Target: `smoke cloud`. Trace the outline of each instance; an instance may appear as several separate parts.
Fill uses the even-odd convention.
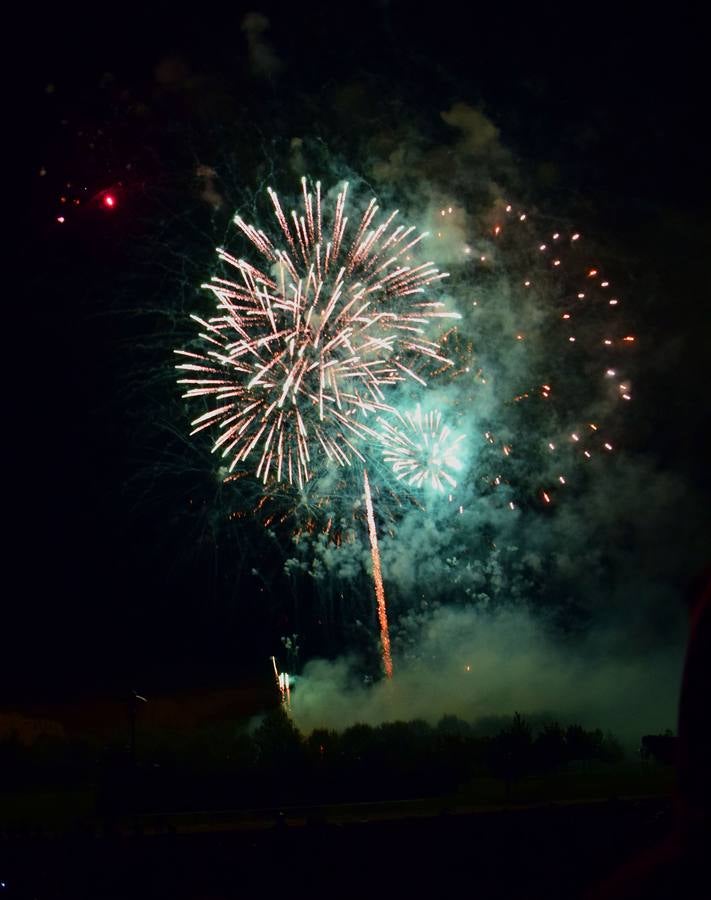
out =
[[[575,226],[558,218],[553,225],[520,199],[506,215],[520,178],[494,124],[479,109],[458,102],[440,116],[451,132],[444,144],[422,139],[423,130],[405,126],[369,135],[363,167],[375,185],[351,177],[353,192],[376,193],[383,209],[398,207],[430,236],[424,254],[452,273],[439,298],[462,315],[455,338],[443,333],[445,350],[456,361],[457,377],[432,378],[423,393],[407,388],[387,398],[399,411],[438,409],[454,432],[465,434],[458,485],[450,491],[410,490],[375,460],[369,458],[395,658],[394,682],[363,683],[368,666],[359,656],[307,661],[293,695],[294,718],[303,730],[418,717],[433,721],[450,712],[470,721],[517,712],[610,729],[632,744],[644,733],[674,728],[686,630],[681,599],[685,583],[701,568],[705,554],[698,499],[682,475],[662,468],[651,447],[632,446],[640,417],[655,414],[637,381],[646,361],[620,341],[634,328],[634,300],[621,281],[594,293],[584,280],[605,254],[591,240],[571,241]],[[299,536],[285,570],[293,577],[307,577],[326,605],[338,597],[356,635],[376,635],[368,542],[358,524],[359,490],[354,478],[340,491],[343,538],[338,547],[323,535]],[[558,254],[570,274],[557,280],[550,273]],[[322,494],[333,496],[334,474],[323,477]],[[566,236],[554,258],[548,250],[558,232]],[[309,142],[299,142],[300,161],[309,162]],[[625,394],[637,404],[631,420]],[[504,232],[494,240],[495,224],[504,223]],[[333,180],[345,177],[340,161]],[[571,324],[561,318],[571,308]]]
[[[269,19],[261,13],[251,12],[244,16],[242,23],[242,30],[246,36],[250,69],[253,75],[271,80],[277,77],[283,67],[282,62],[265,36],[270,26]]]
[[[393,680],[364,685],[357,664],[347,659],[309,661],[292,694],[293,717],[304,732],[320,727],[342,729],[357,722],[374,725],[387,721],[421,718],[433,723],[446,714],[453,714],[471,722],[512,715],[515,711],[538,718],[551,716],[561,721],[609,729],[632,745],[641,735],[675,727],[678,686],[681,661],[678,650],[658,649],[645,655],[610,655],[604,643],[597,638],[566,645],[548,634],[542,622],[524,609],[508,608],[492,611],[440,607],[427,614],[418,637],[415,656],[395,658],[396,673]]]

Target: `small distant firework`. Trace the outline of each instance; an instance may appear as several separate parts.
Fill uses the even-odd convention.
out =
[[[193,316],[203,330],[199,336],[206,349],[176,351],[184,360],[177,368],[190,374],[178,382],[188,386],[185,398],[205,397],[215,405],[192,421],[193,434],[211,427],[218,431],[212,448],[229,460],[229,471],[254,456],[256,475],[265,485],[270,479],[303,485],[313,476],[317,459],[350,466],[353,457],[366,461],[357,444],[363,439],[375,439],[376,433],[362,420],[369,414],[393,413],[382,388],[410,379],[424,385],[423,364],[429,361],[448,367],[437,343],[425,338],[425,329],[433,320],[459,317],[442,303],[422,297],[427,286],[447,276],[430,262],[408,265],[415,248],[425,235],[417,235],[414,226],[393,225],[397,210],[375,225],[378,208],[374,199],[369,203],[350,241],[346,241],[348,218],[344,215],[348,184],[338,193],[329,233],[325,232],[320,181],[311,194],[303,177],[303,214],[292,211],[289,224],[274,190],[268,189],[280,231],[274,240],[236,216],[234,221],[268,265],[265,271],[218,248],[219,259],[236,271],[235,281],[215,276],[205,287],[213,292],[218,314],[206,320]]]
[[[438,409],[423,414],[419,403],[414,414],[408,413],[399,416],[400,427],[381,419],[380,423],[383,430],[382,439],[385,446],[383,460],[390,465],[398,480],[404,480],[408,485],[418,487],[428,485],[442,493],[446,487],[455,488],[457,483],[453,474],[463,469],[458,454],[464,435],[455,435],[444,422]]]

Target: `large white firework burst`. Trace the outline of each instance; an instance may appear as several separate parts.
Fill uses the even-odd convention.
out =
[[[459,317],[445,308],[445,303],[424,297],[425,287],[447,276],[429,262],[409,265],[415,247],[426,235],[417,233],[414,226],[394,225],[397,210],[376,225],[379,208],[372,199],[348,242],[348,218],[344,215],[348,183],[339,191],[328,233],[324,222],[320,181],[312,194],[302,177],[303,214],[292,213],[288,222],[275,191],[268,189],[279,229],[273,238],[236,216],[234,221],[261,256],[261,268],[218,248],[219,258],[236,272],[233,280],[215,276],[206,286],[214,295],[218,311],[209,319],[194,318],[204,330],[199,335],[205,349],[175,351],[185,359],[177,368],[190,374],[178,383],[189,386],[184,397],[206,397],[215,405],[192,421],[193,434],[210,427],[217,431],[212,449],[229,461],[229,470],[252,457],[257,478],[303,484],[312,477],[316,458],[346,465],[363,455],[357,444],[364,439],[378,440],[377,433],[364,422],[368,415],[392,412],[382,388],[411,378],[423,384],[423,360],[448,364],[437,343],[424,337],[431,320]]]
[[[384,461],[390,465],[398,480],[403,480],[409,485],[417,487],[429,486],[441,492],[447,487],[454,488],[457,484],[454,474],[462,470],[462,463],[458,455],[464,436],[453,433],[444,422],[439,409],[423,413],[419,403],[414,413],[398,414],[398,420],[393,424],[381,419]]]

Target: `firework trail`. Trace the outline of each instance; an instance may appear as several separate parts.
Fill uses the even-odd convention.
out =
[[[192,421],[193,434],[209,428],[217,430],[212,449],[229,459],[229,470],[253,457],[256,462],[256,475],[265,485],[269,479],[304,485],[313,475],[316,458],[350,466],[353,456],[366,462],[356,443],[365,438],[376,439],[376,433],[360,419],[395,410],[386,403],[383,387],[412,379],[424,386],[423,362],[451,365],[440,353],[438,344],[425,338],[425,329],[433,320],[459,317],[444,308],[444,303],[422,298],[426,286],[445,277],[430,261],[410,266],[413,251],[426,234],[417,235],[414,226],[393,226],[397,210],[377,225],[378,205],[371,199],[349,243],[346,239],[348,218],[344,215],[348,184],[338,193],[330,231],[326,235],[319,181],[313,195],[303,179],[303,215],[292,212],[289,224],[275,191],[268,189],[280,231],[274,240],[236,216],[234,221],[262,257],[269,273],[218,248],[219,258],[238,273],[234,281],[215,276],[206,286],[214,295],[218,314],[206,320],[193,316],[203,330],[199,337],[207,349],[174,351],[186,359],[176,367],[189,375],[178,382],[189,387],[184,398],[207,397],[215,405]]]
[[[462,465],[457,454],[465,435],[455,436],[443,422],[441,413],[438,409],[423,414],[419,403],[414,414],[408,413],[398,416],[404,428],[391,425],[381,418],[380,423],[383,430],[382,439],[385,446],[383,460],[390,465],[398,480],[405,480],[408,485],[418,487],[427,484],[442,493],[446,485],[453,489],[457,483],[451,472],[461,471]]]
[[[382,576],[379,550],[370,488],[367,471],[364,471],[364,487],[373,571],[373,578],[375,586],[378,618],[380,629],[383,666],[386,676],[391,679],[393,673],[387,612]]]

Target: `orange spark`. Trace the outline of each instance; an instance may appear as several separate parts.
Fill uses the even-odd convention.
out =
[[[383,666],[387,677],[392,679],[393,671],[387,614],[379,551],[372,500],[367,473],[364,469],[364,487],[371,552],[377,607],[381,638]]]

